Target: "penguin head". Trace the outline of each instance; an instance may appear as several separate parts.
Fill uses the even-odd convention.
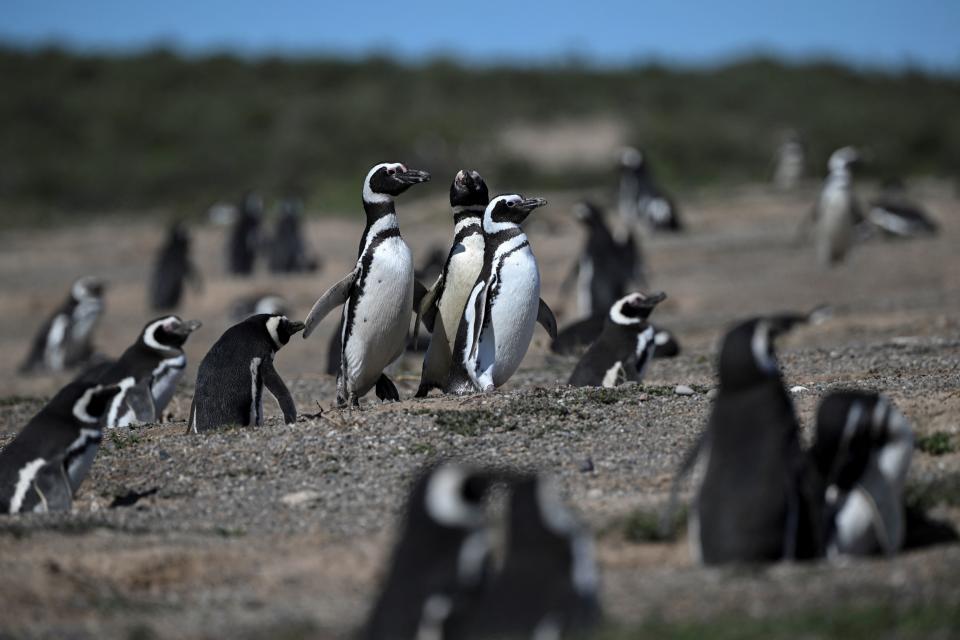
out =
[[[302,215],[303,207],[303,201],[298,197],[287,197],[280,204],[280,216],[297,218]]]
[[[368,173],[365,179],[363,189],[363,202],[372,203],[385,202],[403,193],[413,185],[429,181],[431,176],[425,171],[407,169],[402,163],[381,163],[373,167]]]
[[[257,192],[253,190],[249,190],[244,193],[241,199],[240,212],[246,216],[260,217],[263,214],[264,204],[262,196]]]
[[[295,321],[290,321],[285,315],[279,314],[260,314],[249,317],[247,321],[261,324],[267,333],[276,351],[288,343],[290,338],[295,334],[303,330],[305,326],[303,322]]]
[[[587,227],[592,227],[605,226],[603,210],[597,205],[590,201],[585,200],[575,203],[573,213],[578,222]]]
[[[518,227],[534,209],[546,205],[547,201],[542,198],[526,198],[517,194],[496,196],[486,207],[483,220],[483,228],[486,233],[494,233],[504,230]]]
[[[495,473],[485,470],[477,469],[455,462],[443,462],[427,469],[421,473],[411,489],[407,507],[407,530],[429,528],[451,529],[467,531],[483,527],[485,520],[484,501],[488,491],[497,478]]]
[[[184,246],[189,244],[190,240],[186,224],[183,220],[176,220],[168,227],[167,243],[173,246]]]
[[[850,146],[846,146],[834,151],[831,155],[828,162],[828,169],[831,174],[850,174],[854,168],[858,167],[862,161],[861,155],[855,147]]]
[[[155,351],[163,352],[179,350],[193,331],[203,325],[197,320],[185,321],[175,315],[161,317],[150,321],[143,329],[140,340],[142,344]]]
[[[77,303],[82,302],[98,300],[102,297],[105,286],[105,282],[102,280],[93,276],[85,276],[76,280],[71,288],[71,296]]]
[[[646,162],[644,154],[638,149],[634,147],[624,147],[621,151],[620,163],[622,168],[636,171],[645,168]]]
[[[489,202],[488,186],[477,171],[461,169],[456,175],[451,184],[450,193],[450,204],[457,213],[459,208],[482,212]]]
[[[100,385],[87,382],[75,382],[70,384],[61,392],[75,397],[72,403],[71,412],[75,419],[84,424],[98,424],[111,405],[114,398],[120,393],[135,385],[135,378],[127,377],[117,383],[109,385]]]
[[[610,322],[620,326],[642,328],[646,323],[647,319],[657,305],[668,297],[664,292],[656,292],[648,294],[634,292],[618,300],[611,306],[608,317]]]
[[[780,379],[780,372],[775,353],[775,339],[799,323],[806,322],[810,316],[801,314],[781,314],[750,319],[737,325],[725,335],[720,353],[718,369],[721,389],[736,390],[747,388],[770,379]]]

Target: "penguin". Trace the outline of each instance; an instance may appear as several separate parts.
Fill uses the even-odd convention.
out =
[[[435,281],[439,277],[448,258],[449,252],[442,246],[436,245],[431,248],[419,267],[415,269],[415,276],[418,281],[423,282]]]
[[[375,640],[444,637],[450,614],[469,603],[486,583],[490,569],[490,540],[484,507],[484,498],[496,476],[490,472],[471,468],[455,462],[445,462],[422,473],[413,485],[407,502],[405,518],[379,593],[368,617],[362,635],[366,640]]]
[[[500,570],[494,574],[478,599],[454,611],[448,624],[448,638],[559,638],[566,635],[585,636],[599,622],[601,613],[598,596],[598,576],[592,537],[580,527],[564,504],[555,481],[545,476],[527,475],[511,481],[505,556]]]
[[[775,166],[773,177],[773,182],[776,188],[781,191],[791,191],[798,186],[803,177],[805,161],[805,149],[799,135],[794,131],[788,131],[784,135],[781,143],[777,149],[774,160]]]
[[[127,349],[118,360],[99,364],[85,371],[77,380],[111,385],[131,376],[137,383],[116,397],[107,413],[104,426],[108,428],[125,427],[134,424],[156,422],[162,418],[163,412],[173,396],[178,382],[183,375],[187,363],[186,356],[182,348],[191,333],[202,325],[198,320],[184,321],[176,315],[155,318],[145,325],[136,342]]]
[[[481,271],[471,291],[458,328],[450,374],[445,389],[449,393],[463,394],[476,390],[486,392],[502,385],[513,375],[527,351],[537,321],[545,328],[552,339],[556,339],[556,322],[553,312],[539,296],[540,278],[537,263],[520,225],[533,210],[546,204],[543,198],[525,198],[516,194],[496,196],[486,207],[483,218],[484,246],[484,259]]]
[[[96,277],[85,276],[74,282],[66,299],[45,322],[35,337],[30,351],[20,367],[20,372],[31,372],[41,370],[57,372],[80,365],[90,360],[93,353],[91,338],[94,329],[104,309],[103,295],[104,282]]]
[[[828,162],[829,174],[822,189],[813,213],[816,250],[819,263],[824,266],[832,266],[844,260],[855,238],[855,228],[863,219],[853,187],[853,170],[860,162],[860,156],[855,148],[847,146],[834,151]]]
[[[910,423],[886,396],[875,392],[855,390],[835,391],[822,400],[817,413],[815,442],[810,451],[810,456],[822,479],[826,509],[826,551],[829,558],[841,555],[894,554],[902,546],[905,535],[905,511],[903,501],[903,490],[913,448],[913,433]]]
[[[90,469],[102,438],[102,419],[116,396],[134,384],[134,378],[125,378],[116,384],[102,385],[81,381],[74,381],[65,386],[41,409],[0,453],[0,513],[48,512],[70,510],[74,495]]]
[[[937,234],[939,229],[938,225],[934,219],[926,212],[922,206],[912,201],[906,194],[902,183],[898,180],[889,180],[884,186],[882,194],[869,203],[867,221],[886,236],[892,238],[905,238]]]
[[[280,315],[290,315],[290,305],[283,297],[277,294],[267,292],[245,296],[235,299],[230,306],[229,316],[234,323],[239,322],[253,315],[261,314]]]
[[[642,218],[651,230],[674,231],[681,231],[683,227],[678,208],[670,195],[661,189],[654,179],[647,160],[643,152],[630,146],[622,152],[620,165],[621,171],[619,199],[620,213],[628,228],[635,224]]]
[[[431,335],[423,362],[421,378],[416,397],[424,397],[432,388],[443,388],[450,371],[452,352],[465,305],[484,263],[483,213],[489,201],[488,186],[477,171],[460,170],[456,175],[451,185],[449,198],[454,218],[454,240],[437,280],[422,301],[419,311]]]
[[[190,411],[189,432],[198,433],[227,425],[260,426],[263,416],[263,390],[264,386],[274,395],[281,409],[286,424],[296,423],[297,413],[292,396],[274,366],[275,354],[289,341],[290,337],[303,329],[303,323],[292,321],[281,315],[259,314],[250,317],[228,329],[217,341],[203,358],[198,369],[195,393]]]
[[[337,398],[337,406],[359,406],[359,399],[375,386],[377,397],[382,400],[399,400],[399,394],[394,384],[383,370],[403,353],[413,311],[415,279],[411,251],[400,235],[394,203],[394,199],[412,186],[429,181],[430,175],[426,171],[411,170],[399,163],[381,163],[370,169],[363,183],[362,198],[367,222],[360,243],[357,262],[353,271],[326,291],[315,303],[305,321],[304,339],[308,337],[324,317],[335,307],[342,305],[340,363]]]
[[[577,353],[590,345],[600,336],[607,321],[607,314],[591,316],[572,323],[558,332],[556,339],[551,342],[551,351],[558,354],[567,355]],[[674,333],[670,330],[658,325],[650,324],[654,329],[654,346],[653,359],[677,357],[682,349],[679,340]]]
[[[814,314],[783,314],[754,318],[735,325],[724,337],[718,361],[719,387],[708,423],[696,450],[705,461],[706,470],[689,513],[688,526],[692,553],[695,559],[706,564],[761,562],[818,557],[822,552],[822,519],[816,473],[801,449],[798,423],[791,400],[785,388],[774,351],[774,340],[796,325],[814,319]]]
[[[302,218],[303,202],[297,198],[291,198],[285,200],[281,203],[279,217],[276,223],[269,253],[269,270],[274,273],[305,273],[317,271],[320,266],[319,261],[310,250],[302,230]]]
[[[242,198],[235,220],[233,220],[227,246],[228,272],[234,275],[243,276],[249,276],[253,271],[260,240],[259,236],[263,207],[263,200],[256,192],[248,191]]]
[[[149,288],[149,305],[153,310],[163,311],[175,309],[180,303],[184,281],[190,279],[198,289],[202,287],[199,272],[190,258],[190,237],[185,225],[179,221],[170,226],[166,239],[155,260]]]
[[[654,327],[647,323],[647,319],[656,306],[666,298],[666,294],[658,292],[647,295],[637,292],[628,295],[615,302],[610,309],[605,327],[599,337],[582,356],[571,375],[568,384],[579,387],[590,386],[611,388],[625,381],[641,381],[656,348]]]

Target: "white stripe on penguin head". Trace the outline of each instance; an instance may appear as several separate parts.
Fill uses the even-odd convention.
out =
[[[429,478],[425,497],[425,505],[427,512],[436,522],[449,527],[476,527],[481,525],[483,521],[483,511],[464,501],[462,490],[466,477],[466,470],[451,464],[446,464],[435,470]]]
[[[483,229],[485,233],[491,234],[510,229],[519,228],[519,225],[513,222],[497,222],[492,219],[493,212],[500,203],[513,202],[515,206],[524,200],[517,194],[508,194],[494,197],[487,206],[484,212],[483,219]]]
[[[172,351],[177,349],[170,346],[161,344],[156,338],[156,332],[162,327],[169,331],[180,321],[176,316],[169,316],[157,320],[148,325],[144,331],[144,343],[152,349],[159,351]]]
[[[266,325],[267,330],[277,349],[282,348],[283,344],[280,340],[278,333],[278,328],[281,320],[287,320],[286,316],[273,316],[267,320]]]
[[[751,341],[751,350],[756,364],[759,370],[764,373],[773,374],[777,372],[778,368],[776,360],[771,356],[770,349],[770,324],[765,320],[759,320],[755,325]]]

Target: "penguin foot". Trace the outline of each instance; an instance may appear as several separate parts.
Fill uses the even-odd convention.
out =
[[[441,386],[433,383],[421,382],[414,397],[419,398],[427,397],[430,391],[435,388],[440,390]]]
[[[400,397],[397,389],[395,385],[386,374],[381,374],[380,378],[377,380],[375,388],[375,393],[380,400],[387,401],[385,400],[399,401]]]

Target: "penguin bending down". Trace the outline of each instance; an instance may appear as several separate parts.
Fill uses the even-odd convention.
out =
[[[20,367],[20,372],[31,372],[41,370],[56,372],[80,365],[88,361],[94,353],[91,344],[91,336],[104,308],[103,297],[104,283],[99,279],[87,276],[75,281],[65,302],[57,308],[42,326],[35,337],[30,352]]]
[[[853,170],[860,162],[860,156],[856,149],[848,146],[834,151],[828,162],[829,173],[813,213],[815,224],[815,241],[818,260],[823,266],[831,266],[840,262],[844,259],[855,239],[855,228],[863,220],[853,187]]]
[[[149,289],[150,305],[152,309],[160,311],[174,309],[179,305],[182,296],[184,280],[191,279],[198,290],[202,287],[199,273],[190,257],[190,238],[186,226],[181,222],[176,222],[169,229],[165,243],[161,248],[155,261]]]
[[[483,213],[489,201],[488,187],[477,171],[460,170],[451,184],[450,199],[455,225],[453,243],[439,276],[422,301],[418,311],[431,335],[429,344],[423,362],[421,380],[415,397],[424,397],[432,388],[443,388],[449,376],[453,349],[464,308],[484,264],[484,242],[482,225]]]
[[[574,322],[558,332],[557,338],[551,342],[551,351],[558,354],[565,355],[573,354],[581,351],[590,345],[600,336],[607,321],[607,314],[598,316],[593,316]],[[681,347],[677,338],[671,331],[660,326],[652,324],[654,331],[654,358],[669,358],[679,355]]]
[[[924,235],[935,235],[938,231],[938,225],[929,215],[922,206],[914,202],[905,194],[902,183],[898,180],[892,180],[887,182],[881,195],[870,203],[867,216],[867,221],[887,236],[893,238],[906,238]]]
[[[297,416],[296,408],[289,391],[274,366],[275,354],[288,342],[291,336],[303,329],[303,323],[290,321],[283,315],[258,314],[250,317],[227,330],[210,349],[201,362],[198,370],[195,393],[190,413],[189,430],[196,433],[227,425],[260,426],[263,415],[262,399],[264,386],[274,395],[283,413],[285,424],[295,424]]]
[[[229,315],[233,322],[239,322],[253,315],[261,314],[278,315],[288,315],[290,311],[289,303],[281,296],[273,293],[259,293],[254,295],[244,296],[236,299],[231,303]]]
[[[70,510],[73,497],[90,469],[102,438],[101,421],[116,396],[134,384],[133,378],[125,378],[117,384],[101,385],[80,381],[71,382],[57,393],[49,402],[0,453],[0,513],[45,512]]]
[[[301,200],[294,198],[284,200],[281,204],[279,217],[276,223],[274,234],[270,245],[269,266],[271,272],[277,273],[315,272],[320,266],[320,262],[310,251],[302,230],[302,216],[303,204]]]
[[[448,638],[559,638],[572,634],[577,637],[589,631],[600,619],[597,570],[591,536],[578,525],[564,504],[555,482],[547,477],[525,476],[510,482],[509,518],[506,539],[507,548],[502,567],[493,577],[478,599],[450,615]]]
[[[263,199],[256,193],[251,191],[244,194],[235,219],[232,225],[227,246],[228,272],[235,275],[248,276],[253,272],[257,252],[260,242],[260,228],[263,209]]]
[[[515,372],[527,351],[537,321],[545,328],[552,339],[556,339],[556,321],[552,312],[540,297],[540,278],[537,263],[520,225],[533,210],[546,204],[543,198],[526,199],[514,194],[497,196],[486,207],[483,218],[484,258],[482,269],[471,291],[457,332],[450,375],[446,385],[446,392],[461,394],[473,391],[489,391],[504,384]]]
[[[366,223],[359,247],[357,263],[353,271],[329,289],[316,302],[305,320],[304,338],[308,337],[324,317],[337,306],[344,305],[341,320],[341,351],[337,398],[338,406],[359,406],[359,399],[375,386],[377,397],[383,400],[399,400],[399,394],[394,384],[382,371],[403,353],[413,310],[415,280],[411,252],[400,235],[393,199],[414,185],[428,181],[431,175],[423,171],[410,170],[400,163],[382,163],[373,167],[365,178],[362,192]]]
[[[186,368],[186,356],[182,348],[191,333],[202,325],[198,320],[185,321],[174,315],[153,319],[142,330],[137,341],[124,352],[118,360],[102,363],[85,371],[78,379],[86,382],[104,384],[117,384],[120,380],[132,377],[136,383],[116,396],[104,419],[104,426],[108,428],[124,427],[140,423],[152,423],[160,420],[164,410],[174,395],[176,387]]]
[[[629,227],[643,218],[651,230],[681,231],[683,227],[678,208],[671,197],[661,189],[654,179],[644,154],[638,149],[630,147],[624,150],[621,157],[621,173],[619,199],[620,214]]]
[[[851,390],[835,392],[824,398],[818,409],[815,441],[809,455],[822,477],[826,507],[827,555],[851,554],[858,555],[880,553],[893,554],[901,547],[905,534],[905,518],[902,494],[913,447],[913,434],[910,424],[885,396],[872,392]]]
[[[688,529],[694,558],[707,564],[771,561],[817,557],[822,551],[820,503],[816,473],[801,450],[798,424],[790,397],[785,389],[774,351],[774,340],[797,324],[808,321],[812,315],[786,314],[755,318],[741,323],[725,334],[719,358],[719,388],[707,426],[698,446],[700,455],[706,458],[706,470],[690,511]]]
[[[379,594],[368,618],[363,635],[368,640],[446,637],[444,630],[451,612],[464,606],[484,585],[489,569],[490,542],[484,510],[484,497],[494,479],[493,475],[452,463],[445,463],[422,474],[410,492],[404,522]]]
[[[579,387],[586,386],[614,387],[625,381],[641,381],[656,347],[655,339],[656,331],[653,326],[647,323],[647,319],[655,307],[666,298],[666,294],[659,292],[651,294],[632,293],[615,302],[610,309],[606,324],[600,336],[589,348],[577,364],[567,384]]]

